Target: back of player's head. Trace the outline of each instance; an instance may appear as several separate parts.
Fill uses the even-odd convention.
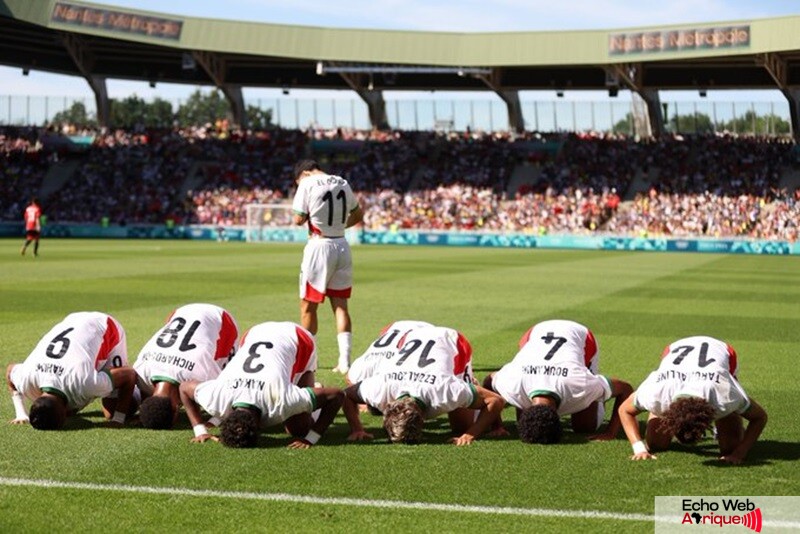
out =
[[[251,448],[256,446],[259,435],[259,415],[251,409],[242,409],[236,409],[223,419],[220,425],[220,440],[223,445],[234,448]]]
[[[55,430],[59,429],[63,426],[66,419],[66,408],[63,402],[54,396],[48,395],[42,395],[32,403],[29,416],[29,420],[32,427],[39,430]]]
[[[158,430],[171,429],[174,423],[175,417],[175,411],[172,405],[172,402],[169,397],[159,396],[151,396],[142,402],[140,409],[140,420],[143,427]]]
[[[517,424],[519,436],[523,442],[543,444],[558,443],[562,436],[562,430],[561,421],[556,409],[548,405],[534,405],[523,410],[520,414]]]
[[[300,177],[303,172],[310,171],[321,171],[321,167],[315,160],[309,159],[304,159],[299,161],[294,165],[293,172],[293,177],[295,181]]]
[[[695,443],[702,439],[715,417],[715,409],[704,399],[697,397],[682,397],[673,402],[663,416],[664,423],[680,443],[689,444]]]
[[[383,425],[391,442],[395,443],[414,444],[419,442],[421,437],[424,423],[424,416],[421,409],[413,398],[406,396],[398,399],[389,404],[384,414],[384,420]]]

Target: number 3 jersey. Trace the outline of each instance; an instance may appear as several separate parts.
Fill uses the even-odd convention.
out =
[[[31,400],[35,400],[42,392],[54,394],[66,399],[68,408],[77,412],[96,398],[109,396],[113,390],[110,368],[127,365],[127,356],[125,332],[120,323],[109,315],[99,312],[77,312],[69,315],[44,335],[23,364],[14,367],[10,377],[16,389]]]
[[[391,402],[404,395],[409,395],[425,406],[425,418],[432,418],[459,408],[467,408],[473,404],[477,395],[472,379],[472,368],[471,364],[472,350],[468,341],[462,334],[451,328],[430,326],[411,330],[406,337],[394,358],[382,360],[375,375],[361,382],[359,388],[359,394],[366,403],[384,412]]]
[[[237,348],[238,329],[235,320],[225,309],[214,305],[197,303],[183,306],[174,310],[168,318],[164,327],[154,334],[141,350],[133,366],[139,378],[139,386],[147,393],[151,393],[155,382],[166,381],[175,384],[190,380],[203,382],[217,377]]]
[[[586,409],[595,401],[604,402],[612,396],[611,380],[601,375],[595,374],[599,360],[599,352],[595,338],[588,328],[576,322],[564,320],[550,320],[536,324],[520,339],[520,349],[514,358],[494,375],[492,385],[494,390],[509,403],[522,410],[532,405],[532,397],[547,396],[556,399],[558,415],[570,415]]]
[[[304,373],[315,369],[317,358],[315,344],[310,333],[300,326],[290,322],[267,322],[254,326],[243,336],[240,348],[234,357],[217,378],[198,385],[195,391],[195,400],[212,416],[223,417],[235,407],[253,407],[261,412],[263,425],[279,424],[295,414],[316,410],[316,400],[311,388],[301,388],[296,385]]]
[[[637,409],[649,412],[658,416],[663,415],[676,398],[687,396],[704,398],[715,408],[717,420],[732,413],[744,413],[750,406],[750,400],[737,380],[738,364],[736,352],[731,346],[720,340],[706,336],[695,336],[675,341],[664,349],[661,362],[658,369],[650,374],[634,394],[634,404]]]

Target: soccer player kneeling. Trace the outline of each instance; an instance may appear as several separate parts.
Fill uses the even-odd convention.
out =
[[[567,320],[549,320],[538,323],[524,334],[519,343],[520,348],[514,359],[497,372],[489,375],[484,382],[484,386],[498,393],[507,402],[517,408],[517,428],[522,442],[546,444],[559,442],[562,436],[561,416],[570,415],[573,431],[587,433],[597,431],[604,419],[604,402],[615,397],[614,412],[604,433],[591,436],[594,441],[615,439],[620,427],[617,409],[633,390],[630,384],[616,378],[609,378],[598,374],[599,362],[599,350],[595,337],[586,326]]]
[[[455,436],[451,441],[457,445],[467,445],[490,428],[504,406],[503,400],[494,393],[474,384],[471,366],[471,346],[463,335],[450,328],[430,326],[416,329],[408,333],[397,353],[377,374],[349,387],[346,391],[345,414],[350,425],[351,439],[361,439],[372,437],[365,433],[360,421],[357,404],[367,404],[384,413],[384,427],[391,442],[410,444],[420,442],[424,421],[447,413]]]
[[[35,428],[41,430],[55,430],[63,427],[67,416],[78,412],[96,398],[103,398],[104,413],[112,426],[122,426],[132,407],[136,378],[134,370],[127,365],[127,355],[124,329],[112,316],[98,312],[77,312],[69,315],[46,333],[22,364],[9,364],[6,377],[16,414],[12,424],[24,424],[28,422]],[[24,396],[32,401],[30,416],[25,407]]]
[[[657,458],[653,453],[667,449],[673,437],[683,444],[692,444],[701,440],[712,424],[715,424],[722,462],[740,464],[760,436],[767,421],[766,411],[746,394],[737,379],[738,364],[736,351],[724,342],[708,336],[695,336],[675,341],[664,349],[660,364],[619,409],[622,424],[633,449],[633,460]],[[641,440],[636,415],[645,411],[650,413],[646,429],[646,441]],[[747,429],[743,430],[742,418],[749,420]]]
[[[180,395],[195,434],[192,442],[219,441],[229,447],[253,447],[257,444],[260,428],[284,423],[287,431],[296,438],[288,447],[293,448],[307,448],[316,443],[332,422],[342,403],[344,394],[339,388],[301,387],[313,383],[317,359],[314,341],[310,333],[298,325],[288,322],[267,322],[255,326],[246,333],[236,354],[216,379],[204,382],[188,381],[180,384]],[[221,419],[219,438],[210,435],[202,419],[201,408],[214,417]],[[319,417],[314,422],[311,413],[320,408]]]

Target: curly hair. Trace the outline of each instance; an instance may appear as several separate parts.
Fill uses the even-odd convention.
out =
[[[562,429],[560,417],[557,412],[553,407],[545,405],[534,405],[521,411],[517,424],[519,435],[522,441],[526,443],[536,443],[543,444],[558,443],[562,436]]]
[[[390,441],[394,443],[415,444],[419,442],[421,437],[424,421],[423,412],[412,397],[404,397],[389,404],[384,414],[384,420],[383,425],[388,435]]]
[[[235,448],[252,448],[256,446],[259,435],[259,418],[251,409],[241,408],[235,410],[222,420],[220,427],[220,440],[224,446]]]
[[[174,423],[175,413],[170,398],[159,396],[151,396],[142,402],[140,409],[140,420],[143,427],[158,430],[171,429]]]
[[[29,421],[32,427],[38,430],[57,430],[63,427],[66,417],[66,409],[60,400],[52,396],[44,395],[38,398],[32,403],[29,416]]]
[[[705,399],[697,397],[683,397],[674,401],[663,415],[664,424],[680,443],[687,444],[697,443],[705,434],[715,417],[715,409]]]

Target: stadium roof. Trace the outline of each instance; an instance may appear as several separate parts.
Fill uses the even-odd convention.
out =
[[[559,88],[564,89],[602,89],[609,86],[616,76],[609,66],[626,65],[622,76],[630,75],[640,88],[667,89],[692,88],[773,88],[800,84],[800,16],[755,20],[614,30],[546,32],[462,33],[341,29],[216,20],[140,11],[83,2],[54,0],[0,0],[0,64],[81,76],[85,69],[107,78],[199,84],[229,83],[249,87],[284,87],[336,89],[352,88],[353,76],[334,75],[329,69],[361,70],[354,78],[369,76],[367,65],[383,67],[371,77],[376,89],[425,89],[462,90],[487,89],[487,81],[463,68],[479,68],[495,86],[510,90]],[[204,68],[185,68],[184,52],[204,62]],[[328,75],[318,75],[318,61],[328,71]]]

